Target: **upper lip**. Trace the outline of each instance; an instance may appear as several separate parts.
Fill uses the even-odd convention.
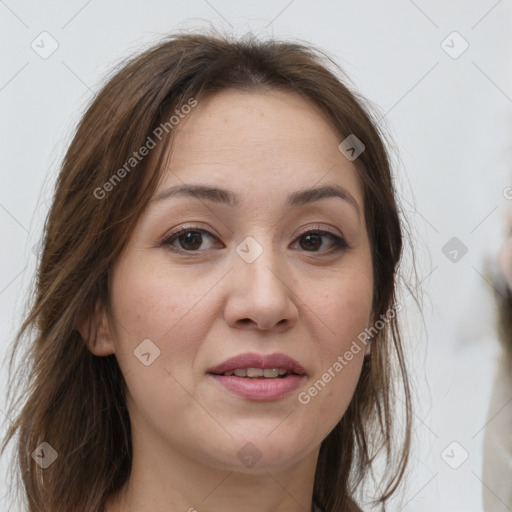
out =
[[[301,375],[305,375],[305,370],[297,361],[283,353],[265,354],[249,353],[245,353],[230,358],[214,367],[209,369],[207,373],[222,374],[227,371],[244,368],[250,368],[271,369],[278,368],[285,369],[291,372]]]

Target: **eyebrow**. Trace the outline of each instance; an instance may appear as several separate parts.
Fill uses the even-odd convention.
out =
[[[173,186],[163,191],[152,200],[156,202],[176,197],[194,197],[207,200],[221,204],[225,204],[231,207],[239,207],[241,203],[239,195],[229,190],[221,188],[197,184],[186,184]],[[286,199],[285,206],[293,208],[306,205],[323,199],[332,198],[338,198],[350,204],[355,210],[359,220],[360,216],[360,210],[359,205],[352,195],[344,188],[337,185],[327,185],[322,187],[299,190],[292,193]]]

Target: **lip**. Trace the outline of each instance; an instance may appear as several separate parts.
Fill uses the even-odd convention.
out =
[[[266,354],[246,353],[231,358],[208,370],[208,375],[230,392],[246,399],[257,401],[270,401],[282,398],[296,389],[306,378],[306,373],[303,367],[297,361],[283,353]],[[259,368],[263,369],[282,368],[294,373],[281,378],[268,379],[264,378],[247,379],[234,376],[227,376],[221,375],[227,371],[231,371],[238,368]]]
[[[306,377],[305,375],[299,375],[291,374],[282,378],[267,379],[263,378],[250,379],[233,376],[228,376],[209,374],[209,376],[220,384],[230,392],[249,400],[258,401],[268,401],[277,400],[284,397],[293,391],[297,389]]]
[[[208,373],[220,375],[225,372],[234,370],[240,368],[258,368],[265,369],[282,368],[300,375],[306,375],[305,370],[297,361],[283,353],[264,354],[250,353],[245,353],[230,358],[216,366],[208,370]]]

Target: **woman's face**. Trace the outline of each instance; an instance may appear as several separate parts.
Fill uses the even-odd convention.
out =
[[[285,468],[312,454],[345,413],[355,389],[363,362],[364,346],[355,352],[353,343],[370,322],[373,282],[370,247],[365,227],[363,193],[354,165],[338,149],[341,140],[317,109],[292,93],[274,92],[257,93],[228,90],[202,100],[174,130],[175,139],[163,180],[111,274],[110,289],[114,319],[110,341],[105,337],[96,348],[98,354],[114,352],[125,377],[131,424],[144,440],[145,450],[157,447],[162,457],[176,453],[209,466],[243,472]],[[213,375],[228,367],[266,369],[265,376],[247,377]],[[303,191],[336,186],[343,197]],[[195,197],[187,192],[171,193],[172,187],[202,187]],[[295,363],[298,374],[276,377],[275,365],[289,372]]]

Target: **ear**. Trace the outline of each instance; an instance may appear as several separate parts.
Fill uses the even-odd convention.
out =
[[[96,356],[106,356],[115,353],[115,348],[112,334],[107,315],[104,306],[100,304],[100,300],[98,299],[95,306],[93,315],[85,313],[80,317],[76,327],[88,349]]]

